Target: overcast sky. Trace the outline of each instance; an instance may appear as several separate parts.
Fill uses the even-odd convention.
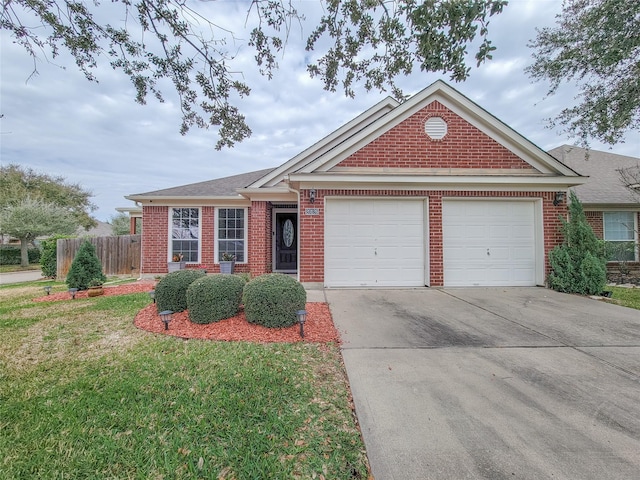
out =
[[[253,92],[239,105],[253,132],[252,137],[231,149],[215,151],[215,132],[194,129],[184,137],[179,134],[181,116],[172,96],[162,105],[151,99],[145,107],[134,102],[134,92],[127,78],[105,65],[96,70],[100,83],[89,83],[68,59],[62,58],[54,64],[38,63],[39,76],[28,79],[34,67],[31,60],[2,30],[0,111],[4,116],[0,124],[1,160],[3,164],[14,163],[53,175],[59,175],[90,190],[98,207],[93,216],[104,221],[116,214],[115,207],[134,207],[124,196],[212,179],[280,165],[384,98],[386,94],[356,89],[356,99],[345,98],[343,94],[325,92],[320,81],[306,75],[303,46],[318,11],[318,1],[294,2],[308,17],[302,33],[298,30],[293,32],[278,71],[271,81],[261,76],[252,62],[253,51],[245,45],[237,44],[238,53],[234,69],[241,72]],[[573,90],[567,87],[561,95],[545,99],[547,84],[533,84],[522,70],[531,62],[531,52],[526,45],[535,35],[535,28],[552,25],[562,3],[558,0],[511,0],[502,14],[491,19],[490,36],[497,50],[492,61],[473,71],[470,80],[451,85],[546,151],[573,141],[546,128],[544,120],[572,103]],[[201,4],[197,7],[209,18],[242,36],[247,5],[225,0]],[[415,93],[438,79],[449,80],[446,76],[416,72],[399,83],[406,93]],[[640,133],[628,134],[624,144],[614,146],[610,152],[640,157]],[[593,149],[609,150],[609,146],[593,143]]]

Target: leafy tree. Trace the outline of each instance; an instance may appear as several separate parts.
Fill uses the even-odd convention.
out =
[[[28,266],[28,243],[33,241],[37,236],[55,234],[72,234],[78,226],[77,221],[66,209],[53,204],[27,198],[16,204],[6,205],[0,209],[0,233],[18,238],[21,245],[21,266]]]
[[[193,127],[217,127],[219,138],[215,148],[230,146],[248,137],[251,132],[235,102],[250,93],[250,87],[242,80],[242,74],[232,69],[234,57],[225,45],[242,43],[234,34],[206,17],[182,0],[114,0],[106,6],[97,1],[85,2],[78,0],[9,0],[3,3],[0,23],[35,61],[49,51],[54,58],[64,49],[68,51],[88,80],[95,81],[94,71],[100,57],[107,57],[112,67],[128,76],[136,91],[136,101],[144,105],[149,95],[163,101],[159,83],[163,79],[170,80],[179,96],[182,113],[181,134]],[[401,98],[403,93],[394,86],[394,78],[410,74],[416,65],[423,71],[450,73],[455,81],[466,80],[470,71],[466,64],[467,49],[480,39],[475,56],[478,65],[491,57],[494,48],[488,38],[489,17],[500,13],[507,2],[503,0],[409,0],[390,2],[382,0],[324,0],[324,14],[309,36],[306,45],[308,52],[319,48],[326,52],[308,66],[309,73],[322,79],[326,89],[334,91],[340,83],[347,95],[354,96],[353,83],[363,81],[366,89],[390,87],[396,97]],[[262,74],[270,78],[277,67],[277,56],[283,52],[294,23],[302,24],[304,17],[295,9],[292,0],[253,0],[247,3],[246,27],[249,31],[248,44],[255,49],[255,60]],[[116,24],[104,23],[105,10],[113,14]],[[334,44],[325,51],[325,38]]]
[[[77,288],[80,290],[86,290],[90,285],[93,280],[97,280],[103,283],[107,280],[102,270],[102,264],[97,256],[95,247],[90,241],[85,240],[80,246],[75,256],[66,278],[66,282],[69,288]]]
[[[604,246],[604,242],[598,239],[586,219],[582,205],[575,194],[571,191],[569,209],[569,221],[562,219],[564,240],[563,244],[554,248],[549,254],[549,259],[552,270],[549,275],[548,282],[550,288],[561,292],[593,295],[602,292],[606,282],[606,262]]]
[[[13,164],[0,166],[0,208],[7,206],[20,204],[28,198],[57,206],[66,210],[76,219],[76,225],[80,225],[87,229],[96,225],[96,221],[89,215],[97,208],[90,200],[92,193],[82,188],[79,184],[68,183],[63,176],[53,176],[37,172],[32,169]]]
[[[568,134],[579,138],[582,145],[587,146],[590,137],[609,144],[614,144],[622,140],[626,132],[640,128],[640,34],[640,3],[636,0],[565,0],[555,27],[538,30],[537,37],[528,45],[534,49],[534,63],[526,70],[535,81],[546,80],[551,84],[547,95],[554,95],[561,85],[575,80],[579,90],[576,105],[562,110],[550,123],[551,127],[563,126]]]
[[[112,229],[114,235],[130,235],[130,217],[123,213],[119,213],[119,214],[112,216],[109,221],[111,225]],[[141,234],[141,227],[140,222],[136,222],[136,234]]]

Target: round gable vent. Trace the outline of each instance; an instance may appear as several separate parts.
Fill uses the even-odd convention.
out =
[[[439,117],[430,117],[425,123],[425,132],[431,139],[435,140],[439,140],[443,138],[447,133],[447,124],[443,118]]]

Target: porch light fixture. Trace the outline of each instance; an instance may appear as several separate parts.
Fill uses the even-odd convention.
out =
[[[316,190],[314,189],[310,189],[309,192],[309,199],[311,204],[315,203],[316,195]]]
[[[164,323],[165,329],[166,330],[168,330],[168,325],[172,318],[173,311],[169,310],[165,310],[159,314],[163,323]]]
[[[76,294],[78,290],[78,288],[69,288],[68,291],[71,295],[71,298],[74,299],[75,299]]]
[[[47,286],[43,287],[43,288],[47,295],[50,295],[50,292],[52,287],[50,286]]]
[[[306,320],[307,312],[306,310],[300,310],[296,312],[298,322],[300,325],[300,334],[301,338],[304,338],[304,325]]]
[[[155,290],[152,290],[148,292],[150,299],[153,300],[153,303],[156,303],[155,292]]]
[[[565,192],[563,191],[559,191],[555,193],[555,196],[553,201],[553,205],[556,206],[557,206],[562,203],[565,197]]]

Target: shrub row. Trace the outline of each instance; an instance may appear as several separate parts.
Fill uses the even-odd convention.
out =
[[[20,265],[21,261],[21,251],[20,246],[10,245],[0,245],[0,265]],[[39,248],[31,247],[28,250],[29,263],[38,263],[40,260],[41,253]]]
[[[197,270],[181,270],[168,274],[157,283],[156,290],[156,306],[159,311],[170,310],[174,312],[181,312],[188,308],[190,320],[195,323],[205,324],[236,316],[243,302],[246,316],[249,322],[275,328],[291,326],[297,321],[296,312],[305,308],[306,300],[306,292],[300,283],[287,275],[279,274],[269,274],[260,276],[246,283],[246,277],[241,275],[225,275],[205,276],[204,272]]]

